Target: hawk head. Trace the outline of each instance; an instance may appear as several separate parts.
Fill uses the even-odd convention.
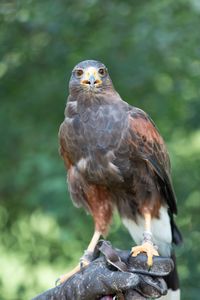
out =
[[[95,94],[107,89],[110,87],[113,87],[112,82],[109,76],[108,71],[105,65],[102,63],[98,61],[92,60],[85,60],[76,65],[72,71],[72,73],[69,84],[69,88],[71,93],[75,93],[83,91],[83,92],[88,93]]]

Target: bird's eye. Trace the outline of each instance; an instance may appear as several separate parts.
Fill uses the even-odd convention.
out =
[[[102,77],[106,75],[106,69],[104,68],[100,68],[98,71],[99,73]]]
[[[75,74],[77,78],[80,78],[83,74],[83,70],[81,69],[77,69],[76,71],[75,69]]]

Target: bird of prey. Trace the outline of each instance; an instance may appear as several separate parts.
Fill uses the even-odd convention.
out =
[[[137,244],[130,252],[135,256],[144,251],[147,256],[147,263],[151,268],[154,255],[172,256],[172,243],[179,244],[182,240],[181,235],[174,221],[173,215],[177,213],[176,197],[173,189],[170,171],[170,160],[164,141],[150,117],[141,109],[131,106],[122,99],[115,89],[113,85],[107,69],[103,63],[92,60],[81,61],[73,70],[69,84],[69,95],[65,111],[65,118],[59,129],[60,152],[67,170],[68,187],[72,198],[76,206],[85,208],[93,217],[95,230],[83,262],[87,263],[87,255],[93,251],[101,235],[105,236],[108,231],[114,209],[117,208],[122,221]],[[175,267],[167,285],[175,291],[177,296],[170,299],[178,299],[178,279]],[[79,265],[70,274],[61,276],[60,281],[64,281],[75,272],[79,270]]]

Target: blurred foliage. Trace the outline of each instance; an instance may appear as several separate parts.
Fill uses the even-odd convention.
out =
[[[179,204],[179,214],[177,221],[184,235],[185,243],[177,252],[182,289],[182,299],[199,299],[200,253],[199,249],[200,241],[199,208],[200,188],[200,123],[199,119],[200,105],[200,37],[199,33],[200,15],[200,2],[196,0],[143,0],[112,0],[108,1],[92,0],[81,1],[25,0],[2,1],[0,3],[0,128],[1,144],[0,150],[1,164],[1,176],[0,227],[1,231],[0,256],[0,299],[28,299],[54,284],[55,279],[62,273],[76,264],[91,237],[93,229],[92,219],[81,210],[74,208],[66,192],[65,169],[58,153],[57,131],[62,121],[71,69],[78,62],[85,59],[99,59],[107,65],[116,88],[126,101],[147,111],[157,124],[168,145],[172,162],[174,184]],[[116,215],[109,237],[116,246],[128,249],[133,243]]]

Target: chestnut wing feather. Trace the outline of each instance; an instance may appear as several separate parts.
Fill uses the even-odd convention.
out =
[[[128,117],[129,119],[129,124],[128,128],[129,134],[129,140],[133,148],[137,147],[137,151],[134,150],[134,154],[136,151],[139,159],[145,160],[148,165],[153,171],[155,174],[160,188],[166,200],[169,207],[171,213],[177,214],[176,198],[172,184],[170,172],[170,162],[168,153],[165,144],[154,123],[146,113],[139,109],[133,108],[129,113]]]

